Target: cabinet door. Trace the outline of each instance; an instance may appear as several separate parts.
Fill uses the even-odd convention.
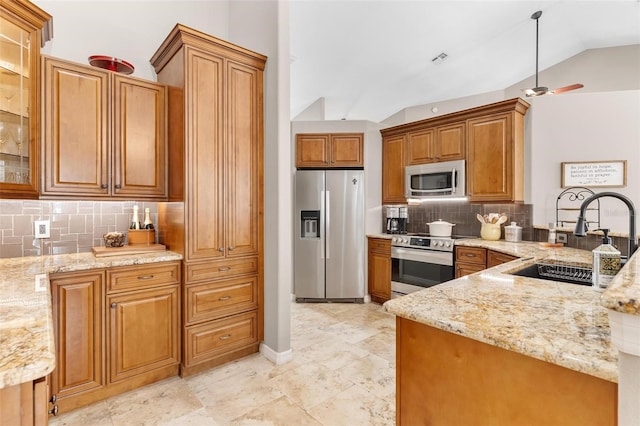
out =
[[[225,203],[223,187],[225,171],[230,165],[224,162],[223,139],[225,132],[223,124],[223,77],[224,67],[222,58],[191,49],[187,53],[187,66],[185,78],[187,103],[186,107],[187,163],[187,190],[185,207],[187,220],[185,227],[188,234],[185,260],[192,260],[223,257],[225,252],[224,231],[224,211]]]
[[[390,252],[386,253],[376,250],[375,246],[379,242],[369,239],[368,269],[368,289],[373,301],[379,303],[383,303],[391,298],[391,261]]]
[[[512,113],[508,113],[468,120],[467,173],[467,190],[471,201],[513,201],[513,158],[512,135]]]
[[[71,273],[52,276],[50,280],[52,297],[52,306],[56,352],[56,366],[51,375],[51,394],[56,396],[59,400],[69,396],[79,396],[84,392],[93,390],[105,386],[105,358],[103,336],[103,311],[102,311],[104,271],[99,272]]]
[[[114,295],[107,297],[107,307],[109,314],[109,328],[110,382],[114,382],[161,367],[179,363],[178,334],[178,286],[170,286],[152,290]]]
[[[0,5],[0,62],[1,66],[0,81],[2,96],[0,96],[0,198],[38,198],[39,183],[40,143],[40,51],[41,31],[47,21],[52,17],[30,2],[7,2],[3,0]]]
[[[487,250],[487,268],[488,268],[517,259],[518,257],[499,252],[492,250]]]
[[[412,132],[407,135],[406,154],[406,165],[412,165],[423,164],[435,161],[434,142],[435,133],[433,129],[428,129],[423,131]]]
[[[110,191],[110,153],[109,104],[108,100],[109,86],[109,74],[99,69],[75,64],[44,56],[43,64],[44,72],[44,112],[43,123],[44,133],[43,150],[44,194],[59,195],[69,194],[88,195],[108,195]]]
[[[404,169],[405,165],[404,154],[405,137],[401,135],[382,139],[382,204],[407,203],[404,195],[405,191],[405,174]]]
[[[438,161],[447,161],[463,159],[465,158],[465,147],[466,143],[465,134],[466,123],[462,122],[436,128],[436,139],[437,143],[436,152],[436,157]]]
[[[226,183],[226,213],[224,217],[226,236],[226,257],[232,257],[250,255],[257,255],[259,250],[259,231],[261,212],[262,174],[262,142],[261,138],[262,108],[262,72],[256,69],[229,61],[227,65],[227,104]]]
[[[114,75],[114,86],[113,127],[114,134],[113,181],[113,194],[123,196],[147,197],[160,198],[166,197],[166,151],[165,86],[119,75]]]
[[[298,134],[296,137],[296,167],[301,168],[328,167],[330,164],[330,154],[329,150],[330,142],[330,134]]]
[[[331,167],[363,167],[364,163],[364,153],[363,134],[332,134],[330,141]]]

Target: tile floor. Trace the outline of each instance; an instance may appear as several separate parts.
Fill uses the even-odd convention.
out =
[[[69,425],[113,426],[128,425],[323,425],[331,426],[395,425],[395,317],[387,313],[377,304],[291,304],[291,342],[294,358],[289,363],[277,366],[258,354],[185,378],[174,377],[53,418],[49,423],[54,426]]]

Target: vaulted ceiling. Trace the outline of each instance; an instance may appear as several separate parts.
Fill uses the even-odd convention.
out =
[[[403,108],[503,89],[535,74],[536,21],[530,18],[533,12],[540,10],[544,12],[539,21],[539,69],[543,70],[588,49],[640,44],[640,0],[584,1],[430,1],[292,0],[290,4],[291,76],[291,119],[320,99],[324,97],[326,120],[357,119],[380,121]],[[448,55],[444,61],[431,61],[442,53]]]

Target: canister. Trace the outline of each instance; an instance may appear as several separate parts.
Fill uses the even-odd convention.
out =
[[[520,242],[522,239],[522,227],[516,225],[516,222],[511,222],[510,225],[504,227],[505,231],[505,240],[511,242]]]

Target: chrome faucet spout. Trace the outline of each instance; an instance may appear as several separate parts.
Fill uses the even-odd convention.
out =
[[[628,243],[627,258],[630,258],[633,253],[638,249],[638,236],[636,230],[636,210],[632,201],[627,197],[621,194],[613,192],[601,192],[593,195],[588,198],[582,203],[574,231],[574,235],[579,236],[585,236],[587,228],[586,223],[586,210],[590,203],[595,200],[604,197],[609,197],[616,198],[624,202],[627,206],[629,210],[629,228]]]

